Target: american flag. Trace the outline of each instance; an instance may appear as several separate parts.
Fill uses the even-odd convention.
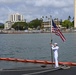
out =
[[[60,30],[56,25],[52,19],[52,24],[53,28],[52,26],[52,32],[56,34],[58,37],[59,35],[62,40],[64,42],[66,39]]]

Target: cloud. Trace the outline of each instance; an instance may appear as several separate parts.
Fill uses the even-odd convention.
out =
[[[8,14],[8,11],[4,8],[0,8],[0,12],[1,10],[0,15],[0,19],[2,22],[2,19],[5,20]],[[6,12],[6,13],[5,14],[5,12]]]
[[[0,3],[5,3],[9,4],[10,3],[14,3],[21,2],[21,0],[7,0],[9,1],[5,0],[0,0]]]
[[[74,11],[73,7],[74,1],[70,0],[7,0],[9,1],[5,0],[0,0],[0,11],[1,9],[0,14],[0,21],[3,22],[1,21],[6,22],[4,21],[8,20],[8,16],[9,14],[18,13],[22,14],[27,21],[29,21],[35,18],[41,18],[41,16],[47,16],[52,15],[54,19],[55,17],[64,19],[69,15],[73,16],[74,15],[73,12]]]
[[[71,5],[73,5],[73,1],[71,0],[29,0],[25,2],[28,4],[32,4],[36,6],[43,7],[48,7],[49,6],[54,7],[58,8],[57,7],[61,8],[62,7],[67,7]]]

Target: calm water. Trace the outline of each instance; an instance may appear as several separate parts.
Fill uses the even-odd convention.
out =
[[[32,59],[47,60],[51,60],[51,54],[50,51],[51,53],[50,43],[49,45],[50,41],[51,37],[50,39],[50,33],[40,33],[38,34],[0,34],[0,57],[4,57],[17,58],[28,59]],[[67,39],[66,42],[62,42],[62,40],[60,39],[61,38],[53,34],[52,36],[53,38],[53,42],[57,42],[58,43],[60,48],[59,51],[59,61],[69,61],[76,62],[76,33],[65,33],[64,35],[66,38]],[[7,68],[22,67],[28,65],[29,65],[29,64],[13,62],[10,62],[0,61],[0,68]]]

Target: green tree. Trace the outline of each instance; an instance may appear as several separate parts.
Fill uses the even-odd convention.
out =
[[[29,23],[29,27],[32,28],[36,28],[36,29],[40,27],[41,27],[42,20],[36,19],[33,20]]]
[[[62,19],[60,19],[60,25],[62,25]]]
[[[0,25],[0,29],[4,29],[4,25]]]
[[[72,27],[72,22],[68,21],[70,20],[64,20],[66,21],[62,22],[62,26],[67,28],[67,29],[71,27]]]
[[[72,23],[72,27],[74,27],[74,18],[73,16]]]
[[[28,29],[28,24],[25,22],[16,22],[12,25],[12,29],[13,28],[16,30],[23,30]]]
[[[71,16],[68,16],[68,20],[71,20]]]

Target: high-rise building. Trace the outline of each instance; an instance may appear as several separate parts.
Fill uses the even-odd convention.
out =
[[[10,20],[6,21],[4,28],[5,29],[11,29],[12,25],[16,22],[24,22],[24,20],[23,15],[22,15],[18,13],[10,15],[9,14],[9,19]]]
[[[24,21],[23,17],[24,16],[18,13],[15,14],[13,14],[9,16],[9,21],[13,22],[17,22]]]
[[[74,26],[76,29],[76,0],[74,0]]]

